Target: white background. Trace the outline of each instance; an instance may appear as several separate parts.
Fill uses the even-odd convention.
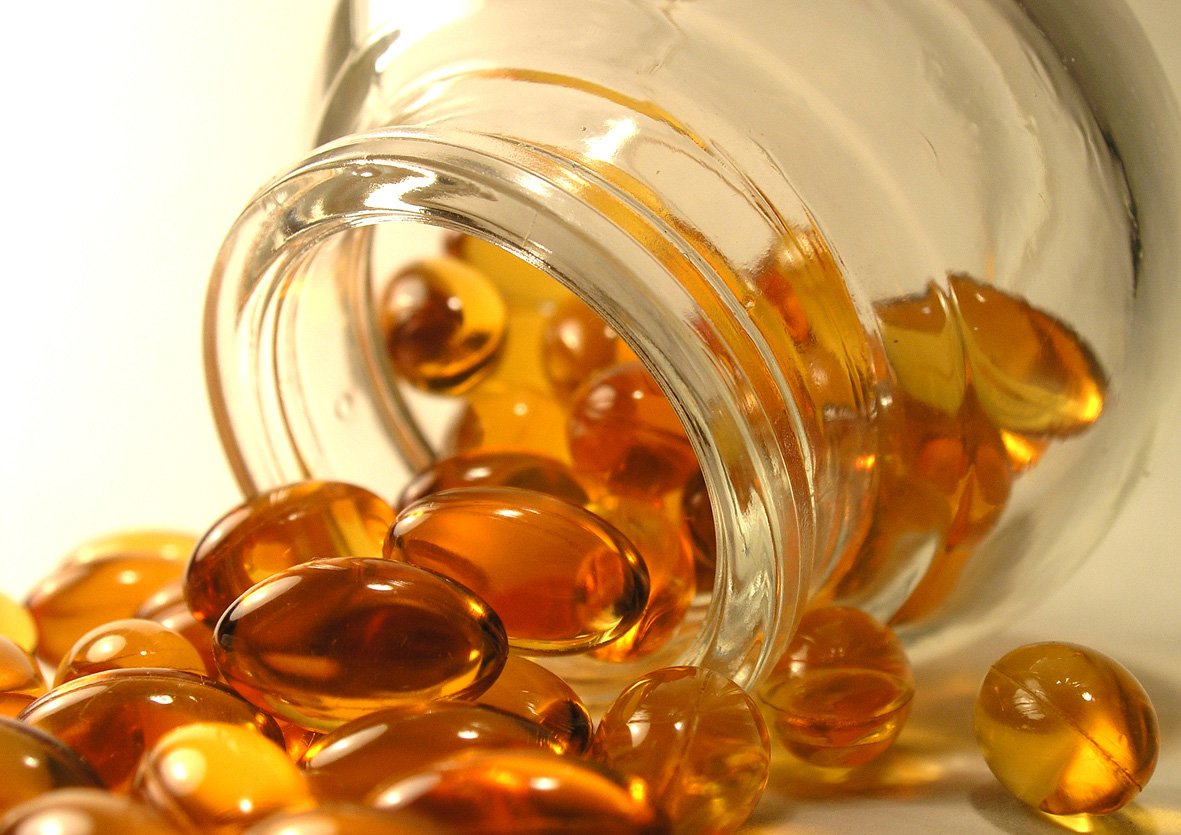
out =
[[[0,365],[3,377],[0,434],[0,589],[19,597],[70,548],[100,533],[134,527],[178,528],[198,533],[239,498],[208,416],[201,361],[201,313],[208,271],[228,225],[256,188],[307,150],[328,0],[179,3],[124,2],[14,5],[0,33],[0,78],[4,78],[0,192]],[[1122,659],[1144,682],[1162,714],[1164,757],[1156,778],[1136,804],[1117,817],[1087,824],[1096,832],[1181,832],[1181,545],[1181,441],[1174,402],[1163,428],[1163,442],[1128,508],[1081,572],[1060,588],[1046,588],[1045,603],[1006,631],[934,669],[921,670],[916,712],[893,760],[855,793],[790,788],[769,794],[753,823],[770,831],[852,831],[1059,832],[1060,826],[1034,817],[997,790],[971,745],[970,697],[989,661],[1021,641],[1052,638],[1086,643]],[[1181,0],[1140,0],[1136,3],[1176,82],[1181,81]]]

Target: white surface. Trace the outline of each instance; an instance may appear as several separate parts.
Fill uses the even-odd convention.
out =
[[[179,3],[20,4],[6,14],[0,58],[8,111],[0,141],[5,166],[0,221],[6,251],[0,343],[5,391],[0,449],[0,589],[20,597],[67,549],[97,534],[126,527],[175,527],[198,532],[238,498],[209,419],[201,368],[200,321],[206,277],[223,234],[253,190],[305,150],[322,33],[331,7],[327,0]],[[1135,805],[1116,817],[1071,825],[1095,832],[1181,832],[1181,618],[1174,602],[1181,587],[1181,444],[1175,418],[1166,423],[1164,443],[1132,503],[1082,572],[1061,588],[1046,590],[1046,604],[1000,635],[934,670],[922,671],[915,713],[895,755],[857,791],[798,787],[768,795],[754,823],[771,831],[830,832],[1056,832],[1064,825],[1040,820],[1003,795],[984,768],[971,742],[970,697],[988,662],[1021,641],[1054,638],[1090,644],[1121,659],[1142,679],[1162,714],[1164,754],[1157,776]],[[1173,78],[1181,79],[1181,1],[1140,0],[1150,36],[1168,47]]]

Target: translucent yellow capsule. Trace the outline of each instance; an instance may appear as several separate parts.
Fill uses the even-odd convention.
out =
[[[567,653],[584,651],[617,639],[637,622],[647,601],[649,589],[648,572],[634,547],[618,530],[586,509],[541,492],[504,488],[462,488],[434,494],[402,510],[386,541],[386,555],[445,575],[473,590],[502,617],[512,647],[536,653]]]
[[[83,633],[109,620],[131,617],[145,599],[162,586],[180,577],[196,539],[186,534],[154,531],[132,531],[113,534],[86,543],[67,556],[51,574],[38,583],[26,601],[38,627],[38,656],[54,666]]]
[[[140,762],[135,781],[136,792],[166,814],[181,827],[207,833],[234,833],[278,810],[292,810],[310,807],[314,802],[305,777],[282,747],[253,729],[219,722],[198,722],[173,729],[157,740]]]
[[[467,752],[517,749],[562,751],[564,744],[539,724],[489,706],[459,701],[437,701],[412,707],[380,710],[358,718],[324,735],[311,745],[302,759],[302,764],[319,797],[359,801],[379,785],[423,771],[438,761]]]
[[[295,812],[281,812],[273,814],[245,830],[243,835],[457,835],[454,828],[435,823],[426,816],[403,810],[378,809],[355,802],[329,802],[312,809]]]
[[[110,790],[128,791],[142,754],[172,728],[198,721],[228,722],[263,733],[281,745],[283,737],[275,721],[216,681],[188,673],[155,669],[125,669],[100,672],[60,685],[27,707],[18,718],[54,736],[79,753],[92,766]]]
[[[531,660],[510,654],[501,673],[491,687],[478,697],[478,702],[521,716],[541,725],[559,741],[562,752],[581,753],[589,747],[593,725],[588,710],[574,690],[559,676]]]
[[[663,809],[677,833],[733,833],[747,818],[762,795],[770,774],[771,751],[767,729],[755,702],[741,688],[723,676],[701,668],[671,667],[651,672],[627,688],[608,709],[597,728],[592,745],[594,759],[628,778],[642,780],[649,788],[653,802]]]
[[[0,634],[0,716],[16,716],[29,704],[46,692],[46,681],[35,658],[12,640]]]
[[[869,761],[885,752],[894,743],[909,714],[914,691],[913,673],[901,644],[892,631],[861,610],[831,605],[806,612],[786,652],[761,687],[759,695],[774,716],[773,725],[781,742],[794,755],[816,766],[849,768]]]
[[[1080,336],[1063,323],[1020,298],[967,276],[952,274],[948,278],[951,295],[960,324],[973,384],[981,405],[997,427],[1013,432],[1055,436],[1075,433],[1095,423],[1104,408],[1107,378],[1097,358]]]
[[[648,602],[636,624],[618,639],[593,651],[596,658],[618,662],[634,660],[649,655],[665,646],[678,630],[693,599],[696,587],[696,574],[693,554],[687,538],[675,521],[660,505],[630,497],[613,496],[591,505],[591,509],[622,532],[635,547],[643,559],[649,573],[650,591]]]
[[[1010,792],[1026,803],[1050,814],[1106,814],[1122,808],[1140,792],[1153,774],[1159,753],[1159,730],[1155,711],[1144,688],[1123,666],[1106,655],[1085,647],[1062,643],[1038,643],[1014,649],[991,666],[980,688],[975,707],[976,738],[991,771]]]
[[[92,673],[110,669],[151,667],[173,669],[206,676],[209,672],[204,660],[196,648],[180,633],[154,621],[140,618],[129,618],[112,621],[94,628],[80,637],[61,660],[54,679],[55,686]]]
[[[462,756],[437,765],[429,771],[379,787],[367,801],[378,808],[420,814],[438,825],[452,826],[456,831],[493,832],[567,832],[575,827],[587,833],[661,833],[670,831],[650,802],[642,784],[631,782],[580,759],[539,751],[508,751]]]
[[[681,487],[698,467],[697,459],[678,415],[653,378],[642,364],[634,362],[614,366],[590,378],[572,397],[567,425],[567,435],[572,463],[577,473],[599,480],[613,493],[655,497]]]
[[[367,557],[380,555],[382,541],[395,515],[387,502],[370,491],[347,482],[309,481],[279,487],[249,498],[215,522],[195,547],[185,573],[185,598],[194,617],[212,625],[238,596],[255,584],[278,571],[315,559],[335,557]]]
[[[24,605],[0,591],[0,635],[10,638],[19,646],[31,653],[35,652],[37,640],[36,627],[31,614]]]
[[[558,459],[523,451],[482,451],[478,450],[439,459],[418,474],[404,487],[395,503],[397,507],[402,508],[433,493],[448,489],[479,486],[512,487],[539,491],[560,497],[575,504],[584,504],[589,500],[586,492],[569,466]]]
[[[468,393],[466,406],[453,427],[447,442],[449,450],[460,453],[473,450],[526,452],[542,455],[564,461],[569,460],[566,438],[567,413],[563,403],[547,390],[510,384],[494,379]]]
[[[372,711],[440,698],[469,698],[486,690],[503,666],[507,650],[504,628],[496,614],[467,589],[439,575],[408,564],[382,559],[339,558],[309,562],[275,574],[254,586],[229,607],[215,629],[215,658],[228,683],[252,703],[290,722],[324,732]]]
[[[398,377],[422,389],[443,393],[457,393],[471,386],[495,364],[506,330],[506,306],[497,289],[482,272],[454,258],[442,257],[423,260],[406,267],[392,277],[383,289],[378,308],[379,320],[390,362]]]

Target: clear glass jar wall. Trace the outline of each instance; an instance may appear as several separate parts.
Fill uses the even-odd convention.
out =
[[[206,354],[212,401],[227,452],[245,491],[312,477],[352,480],[387,495],[448,446],[447,426],[459,402],[420,393],[392,373],[373,310],[383,282],[406,263],[439,253],[456,234],[492,244],[546,273],[592,306],[643,360],[677,409],[695,449],[717,520],[718,576],[674,640],[638,667],[694,660],[748,683],[774,660],[807,601],[851,602],[892,623],[917,655],[947,647],[1030,601],[1079,562],[1116,512],[1146,453],[1167,382],[1165,324],[1177,311],[1178,150],[1176,109],[1136,23],[1121,3],[920,2],[901,4],[601,0],[576,4],[520,2],[342,5],[319,136],[322,147],[261,191],[230,233],[209,289]],[[617,682],[634,668],[584,659],[562,669],[578,682]]]

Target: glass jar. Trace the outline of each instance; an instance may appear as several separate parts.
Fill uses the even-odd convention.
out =
[[[262,189],[231,230],[215,268],[206,310],[206,365],[215,417],[234,472],[246,492],[314,476],[352,481],[388,495],[438,453],[448,412],[393,376],[373,310],[381,281],[401,265],[436,252],[456,233],[489,243],[537,268],[584,299],[638,354],[677,410],[699,459],[717,526],[717,578],[669,647],[632,665],[579,661],[565,670],[587,690],[665,663],[704,663],[748,685],[777,658],[805,604],[828,600],[858,605],[894,625],[917,657],[952,646],[1034,600],[1070,571],[1101,536],[1139,473],[1171,379],[1165,323],[1176,320],[1181,145],[1176,106],[1141,29],[1121,2],[1078,4],[1006,0],[877,4],[767,0],[602,0],[583,2],[453,0],[433,3],[341,4],[316,152]]]

